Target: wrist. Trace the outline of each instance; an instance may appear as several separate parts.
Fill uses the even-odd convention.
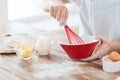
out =
[[[120,42],[112,42],[112,48],[115,52],[116,51],[120,53]]]

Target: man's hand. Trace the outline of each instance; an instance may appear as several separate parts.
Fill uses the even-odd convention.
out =
[[[95,38],[101,41],[101,44],[98,46],[90,57],[83,59],[81,60],[84,61],[91,61],[95,59],[100,58],[107,54],[108,54],[113,50],[112,46],[112,42],[109,41],[109,40],[102,36],[98,36]]]
[[[66,23],[66,22],[68,18],[69,12],[68,14],[68,9],[67,8],[63,2],[59,0],[59,2],[57,1],[56,3],[56,1],[51,4],[49,11],[51,16],[55,18],[56,20],[60,22],[61,25]]]

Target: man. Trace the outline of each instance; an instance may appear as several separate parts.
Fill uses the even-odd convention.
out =
[[[85,61],[90,61],[95,59],[100,58],[109,53],[112,51],[115,51],[120,52],[120,0],[75,0],[71,1],[65,0],[52,0],[52,3],[49,8],[50,15],[56,19],[61,23],[59,24],[63,24],[67,21],[69,13],[65,5],[64,4],[68,2],[75,2],[79,7],[79,11],[81,22],[83,26],[86,33],[84,34],[93,35],[103,35],[101,36],[97,36],[96,38],[102,41],[101,46],[89,57],[85,59],[82,60]]]

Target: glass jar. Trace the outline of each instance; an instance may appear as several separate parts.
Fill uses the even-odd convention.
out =
[[[19,44],[14,46],[14,49],[16,53],[20,58],[24,60],[28,60],[32,58],[35,53],[35,44],[30,40],[26,40],[24,41]]]
[[[36,50],[39,54],[40,55],[48,55],[50,53],[52,42],[52,35],[48,32],[42,32],[38,34],[38,39],[36,45]]]

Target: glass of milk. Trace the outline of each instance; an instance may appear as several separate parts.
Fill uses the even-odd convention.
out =
[[[52,37],[49,32],[42,32],[38,34],[38,39],[36,45],[36,50],[39,54],[40,55],[48,55],[50,53],[52,40],[51,41]]]

